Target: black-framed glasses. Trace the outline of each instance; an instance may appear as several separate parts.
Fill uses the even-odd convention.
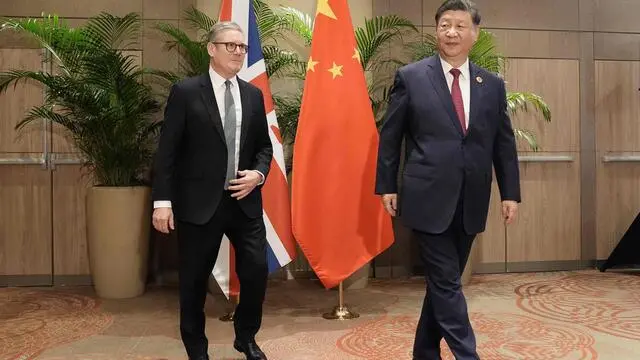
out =
[[[224,44],[228,52],[233,53],[235,52],[237,48],[239,48],[241,53],[246,54],[248,50],[248,46],[249,45],[240,43],[240,44],[232,42],[211,42],[214,44]]]

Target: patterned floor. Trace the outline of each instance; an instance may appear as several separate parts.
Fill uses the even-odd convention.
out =
[[[481,358],[489,360],[548,360],[640,359],[640,275],[583,271],[528,274],[477,275],[465,289]],[[179,337],[176,288],[153,288],[140,298],[116,301],[101,301],[95,298],[90,287],[52,289],[44,288],[0,289],[0,359],[7,360],[179,360],[186,359]],[[422,279],[389,281],[372,281],[366,289],[347,292],[345,296],[350,308],[361,314],[360,318],[341,322],[322,319],[321,314],[336,305],[337,292],[323,290],[317,282],[307,281],[273,282],[269,287],[262,330],[257,339],[271,360],[312,360],[410,359],[417,318],[424,294]],[[210,297],[207,302],[208,330],[212,359],[243,359],[231,346],[233,335],[232,325],[217,320],[227,309],[224,299]],[[443,340],[443,360],[453,358]]]

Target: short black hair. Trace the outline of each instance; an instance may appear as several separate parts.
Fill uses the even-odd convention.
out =
[[[439,21],[444,12],[448,11],[452,11],[459,10],[469,12],[473,22],[475,26],[479,25],[481,21],[481,17],[478,10],[473,2],[468,0],[446,0],[438,9],[435,15],[436,25]]]

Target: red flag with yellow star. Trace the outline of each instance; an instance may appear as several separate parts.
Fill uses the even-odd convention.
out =
[[[374,194],[376,158],[379,139],[368,94],[367,86],[356,43],[347,0],[318,0],[317,9],[294,150],[292,182],[292,223],[294,235],[311,266],[326,288],[334,287],[391,245],[393,238],[390,216],[384,211],[380,197]]]

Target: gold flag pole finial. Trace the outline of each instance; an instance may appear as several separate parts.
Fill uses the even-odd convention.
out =
[[[340,282],[339,287],[339,305],[335,307],[331,312],[323,314],[323,318],[330,320],[345,320],[358,318],[360,314],[350,311],[344,303],[343,298],[343,284],[344,283]]]

